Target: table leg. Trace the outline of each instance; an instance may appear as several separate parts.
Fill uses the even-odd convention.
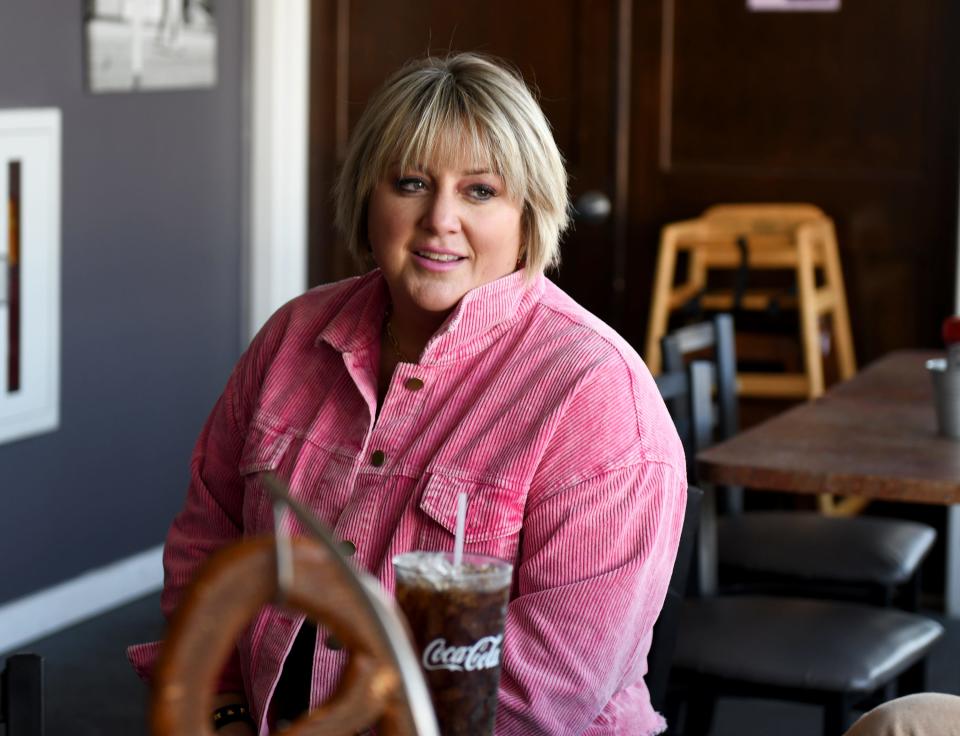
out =
[[[698,532],[697,561],[697,569],[699,588],[699,593],[704,596],[715,595],[717,588],[718,567],[716,493],[712,484],[702,482],[698,484],[703,489],[703,495],[700,506],[700,524]]]
[[[946,615],[951,618],[960,618],[960,504],[955,504],[947,507],[946,533],[945,589],[944,594],[945,603],[944,607]]]

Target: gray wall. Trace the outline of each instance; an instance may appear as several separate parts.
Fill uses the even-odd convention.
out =
[[[0,108],[46,106],[60,107],[63,117],[61,424],[58,431],[0,447],[0,603],[49,586],[160,543],[185,494],[190,449],[241,348],[242,182],[242,69],[246,0],[218,2],[219,84],[210,90],[91,96],[84,88],[81,0],[1,0],[0,5]]]

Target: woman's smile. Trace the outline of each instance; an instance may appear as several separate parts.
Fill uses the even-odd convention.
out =
[[[445,271],[454,268],[459,264],[465,261],[467,257],[458,255],[454,253],[426,248],[420,248],[414,251],[414,255],[421,261],[420,265],[425,268],[440,271]]]

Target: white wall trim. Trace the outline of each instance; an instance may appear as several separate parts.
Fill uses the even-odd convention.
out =
[[[0,606],[0,652],[6,652],[159,590],[163,583],[162,544],[141,553],[86,573],[73,579]]]
[[[246,336],[252,337],[273,311],[291,298],[303,292],[307,285],[307,211],[310,9],[308,0],[252,0],[250,47],[250,138],[248,186],[249,220],[248,302]]]

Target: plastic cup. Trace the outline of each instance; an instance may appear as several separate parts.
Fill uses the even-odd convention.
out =
[[[954,439],[960,439],[960,368],[951,366],[946,359],[934,359],[926,361],[926,366],[932,378],[934,390],[934,400],[939,432],[942,436]]]
[[[512,565],[500,559],[480,555],[464,554],[460,567],[453,565],[453,554],[443,552],[411,552],[394,557],[397,602],[406,617],[431,695],[440,731],[445,736],[482,736],[492,734],[496,710],[505,617],[512,576]]]

